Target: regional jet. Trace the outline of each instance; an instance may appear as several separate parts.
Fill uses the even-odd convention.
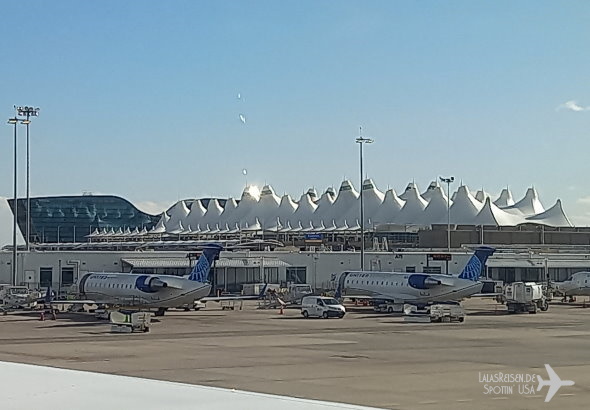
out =
[[[572,277],[565,281],[561,282],[554,282],[553,285],[555,289],[562,293],[565,300],[568,296],[571,298],[575,296],[590,296],[590,272],[578,272],[574,274],[573,273]]]
[[[343,272],[338,279],[336,297],[359,298],[369,298],[386,301],[396,305],[409,304],[423,306],[434,303],[457,302],[467,297],[477,294],[481,291],[483,284],[479,279],[489,256],[495,252],[495,248],[487,247],[478,247],[459,276],[455,276],[443,274],[379,272],[371,271],[365,271]]]
[[[568,380],[564,380],[562,381],[549,364],[545,364],[546,369],[550,380],[543,380],[538,374],[537,376],[539,384],[538,383],[537,391],[540,391],[543,386],[549,386],[549,388],[544,402],[549,402],[552,398],[562,386],[571,386],[575,384],[574,381]]]
[[[66,304],[92,304],[112,306],[127,309],[157,309],[156,316],[162,316],[166,309],[193,303],[196,299],[205,301],[211,290],[211,285],[207,280],[211,266],[219,256],[222,246],[215,244],[210,244],[205,246],[195,266],[189,275],[184,277],[169,275],[165,275],[122,273],[88,273],[81,278],[78,284],[79,295],[87,300],[54,301],[52,293],[49,288],[44,301],[47,306],[53,303]],[[220,298],[210,298],[216,300]]]

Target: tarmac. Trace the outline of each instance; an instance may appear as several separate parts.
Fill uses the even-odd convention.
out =
[[[112,334],[108,322],[96,320],[91,314],[60,313],[57,320],[40,321],[36,313],[12,313],[0,317],[0,360],[149,378],[393,409],[578,409],[588,407],[590,400],[590,309],[578,304],[552,304],[547,313],[508,315],[505,307],[491,300],[475,299],[464,302],[468,315],[464,323],[405,323],[401,317],[373,312],[371,308],[349,306],[345,319],[303,319],[297,309],[285,309],[283,316],[276,310],[257,310],[255,302],[246,303],[242,310],[221,310],[218,304],[209,302],[206,309],[196,312],[171,311],[152,324],[150,333]],[[573,380],[576,385],[562,387],[548,404],[544,402],[548,387],[538,390],[537,374],[547,380],[545,365],[549,363],[562,380]],[[500,375],[504,381],[490,381]]]

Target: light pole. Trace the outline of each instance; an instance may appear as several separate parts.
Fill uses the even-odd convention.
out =
[[[17,192],[17,127],[19,120],[16,116],[8,120],[8,123],[14,125],[14,169],[13,171],[14,175],[14,179],[13,186],[14,184],[13,205],[13,233],[12,266],[12,284],[16,286],[17,260],[17,219],[18,215]]]
[[[453,176],[452,176],[448,178],[439,177],[442,182],[447,184],[447,244],[448,252],[450,253],[451,246],[450,221],[450,184],[455,181]]]
[[[359,144],[360,156],[360,213],[361,235],[360,263],[360,271],[364,270],[364,250],[365,246],[364,235],[364,214],[363,191],[363,145],[372,143],[375,141],[369,138],[365,138],[361,135],[354,140]]]
[[[18,116],[23,116],[27,118],[21,121],[21,123],[26,125],[26,237],[25,235],[26,250],[30,251],[30,227],[31,223],[30,208],[30,161],[29,138],[29,131],[30,117],[37,117],[40,109],[27,106],[14,106]]]

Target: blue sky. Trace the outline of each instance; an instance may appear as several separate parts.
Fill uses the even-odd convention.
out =
[[[546,208],[561,197],[566,211],[578,225],[590,225],[589,140],[590,120],[590,55],[587,51],[590,34],[590,1],[217,1],[33,1],[4,3],[0,24],[0,42],[2,51],[0,109],[8,120],[15,104],[41,106],[41,116],[32,122],[32,195],[80,194],[84,191],[121,195],[138,204],[165,207],[178,199],[205,196],[239,196],[246,182],[241,169],[248,169],[248,183],[271,183],[279,195],[287,192],[296,198],[311,185],[321,191],[349,177],[358,187],[358,146],[353,142],[360,128],[377,142],[366,149],[366,171],[382,190],[392,186],[399,192],[413,179],[422,189],[438,175],[453,175],[474,190],[483,188],[494,195],[508,185],[516,198],[523,196],[528,186],[535,185]],[[6,124],[0,140],[0,196],[12,197],[12,128]]]

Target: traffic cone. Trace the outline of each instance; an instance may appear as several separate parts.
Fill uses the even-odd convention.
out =
[[[283,309],[283,305],[281,304],[280,306],[279,315],[283,315],[284,314]]]
[[[42,310],[40,313],[40,319],[38,320],[43,321],[45,320],[44,316],[44,312]]]

